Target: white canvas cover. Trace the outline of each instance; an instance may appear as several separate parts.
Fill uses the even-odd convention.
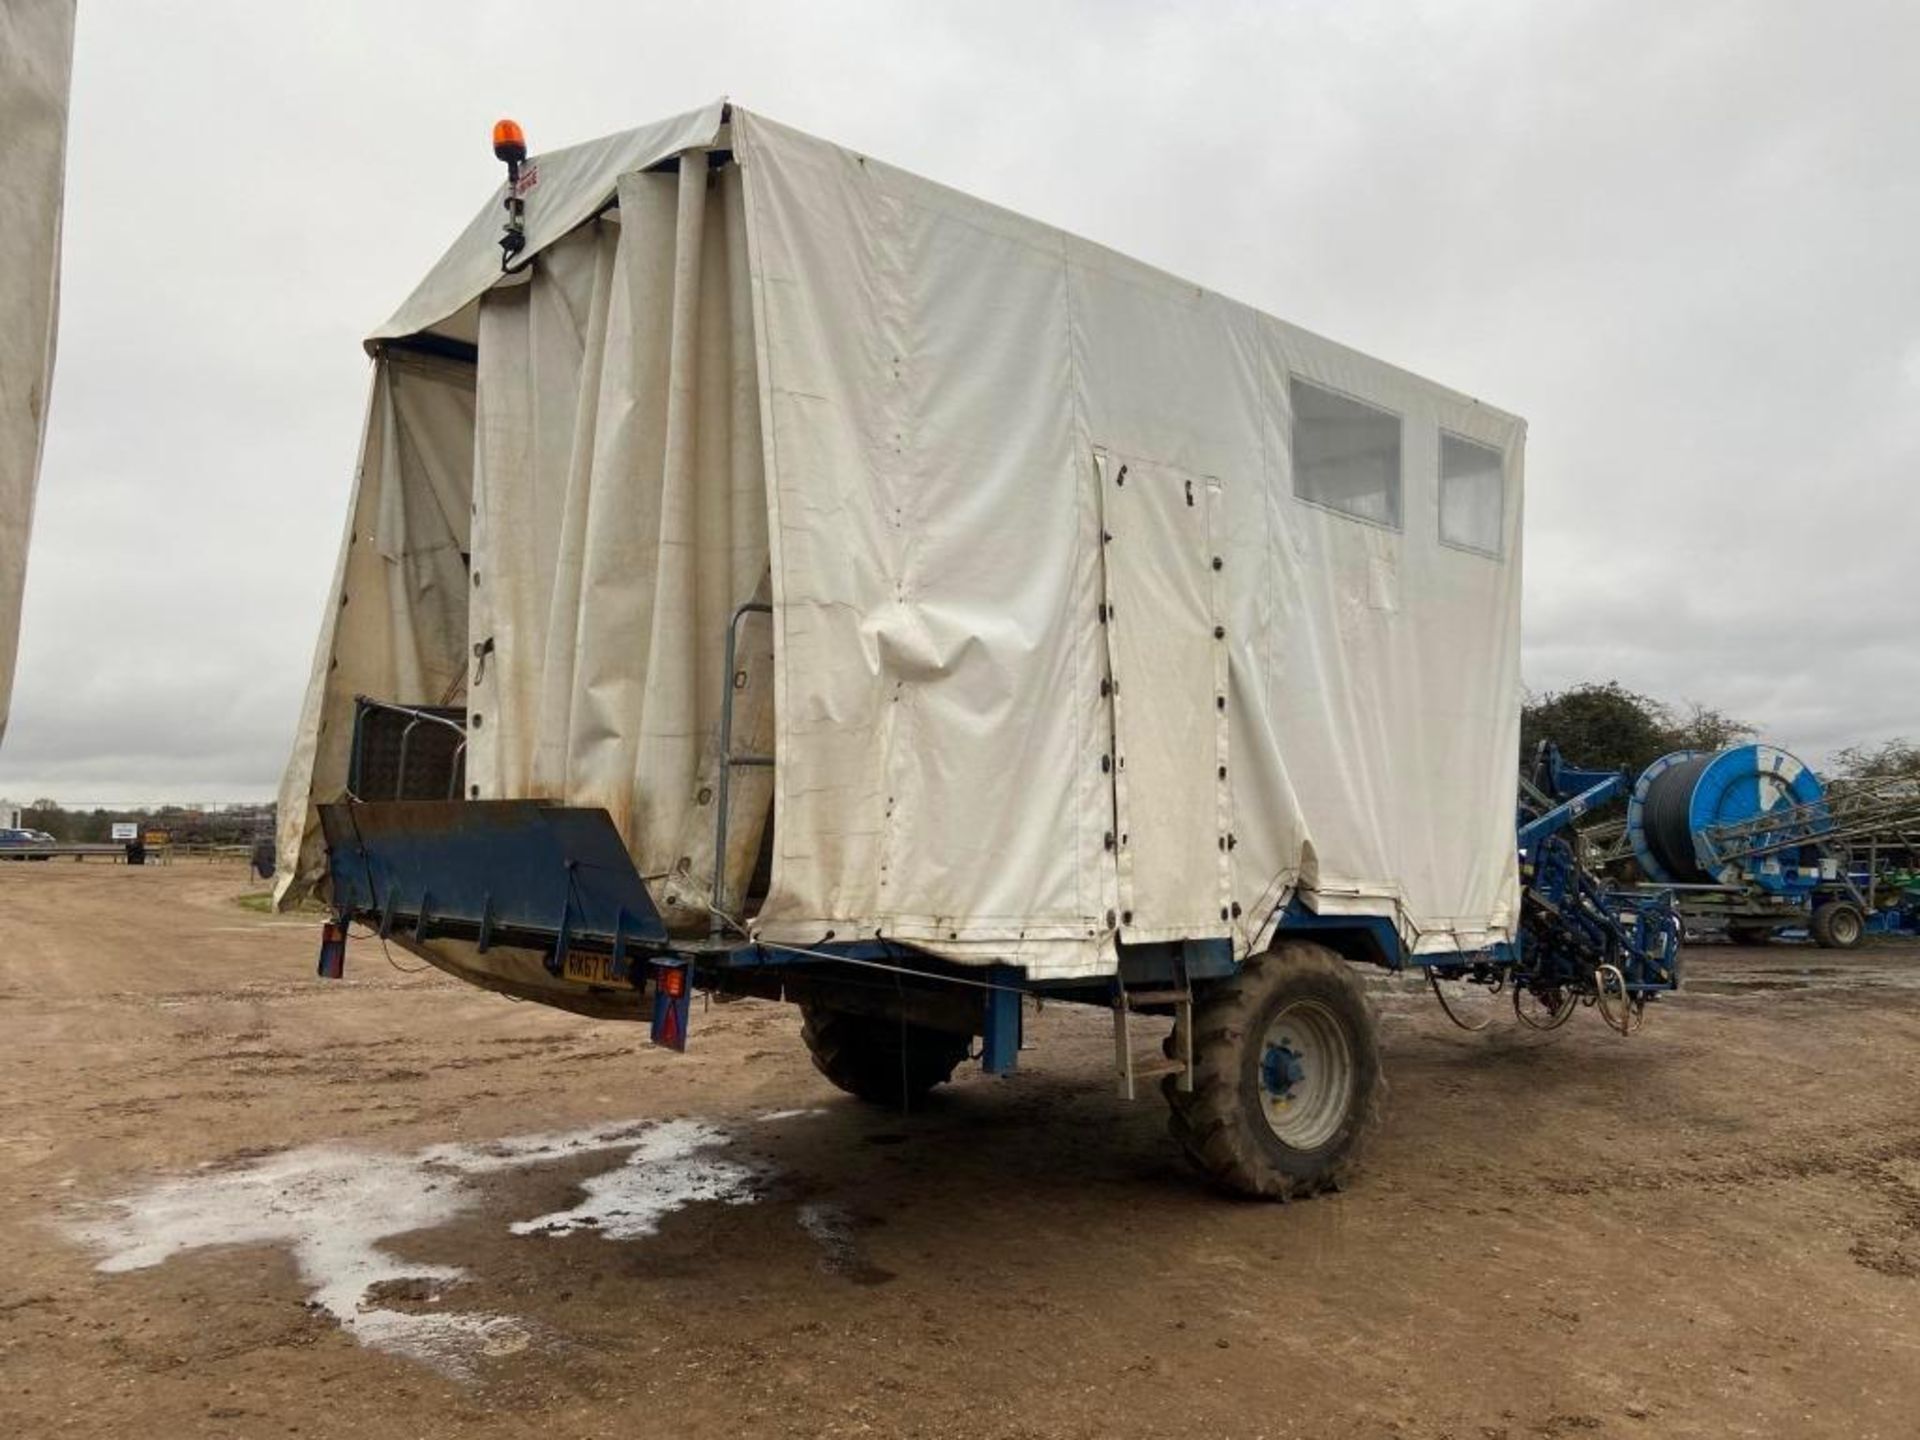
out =
[[[705,929],[718,784],[715,772],[727,622],[736,604],[767,594],[767,523],[739,170],[710,177],[703,154],[692,154],[676,173],[622,175],[618,211],[556,243],[527,285],[490,292],[480,303],[472,635],[493,657],[473,672],[468,779],[481,797],[546,797],[608,809],[653,892],[680,926]],[[770,743],[769,631],[763,623],[743,627],[735,696],[735,750],[765,750]],[[766,771],[737,773],[729,851],[737,882],[751,868],[770,794]]]
[[[612,198],[618,176],[642,171],[686,149],[711,144],[721,129],[724,103],[714,104],[649,125],[537,156],[523,170],[520,193],[526,204],[526,254],[536,255],[587,221]],[[471,320],[447,322],[468,315],[468,306],[499,282],[503,186],[392,317],[369,337],[370,350],[381,340],[400,338],[431,330],[443,333],[471,332]]]
[[[0,0],[0,181],[6,196],[6,260],[0,264],[0,740],[4,739],[10,707],[26,561],[54,360],[66,137],[74,16],[73,0]]]
[[[312,805],[340,796],[346,786],[355,697],[362,694],[427,706],[449,700],[464,691],[468,648],[468,584],[475,414],[473,366],[433,356],[391,349],[377,360],[349,516],[278,809],[278,894],[318,877],[325,859]]]
[[[1409,944],[1436,950],[1509,938],[1517,911],[1512,774],[1517,747],[1521,423],[1510,416],[1084,242],[735,108],[636,134],[706,133],[675,171],[574,176],[572,191],[618,199],[618,208],[549,239],[530,279],[487,288],[474,311],[464,283],[382,331],[477,337],[476,475],[467,643],[489,657],[470,673],[470,779],[486,797],[534,795],[609,808],[651,885],[700,920],[710,890],[715,743],[726,617],[740,600],[770,594],[773,620],[745,622],[734,750],[774,752],[773,883],[755,932],[785,944],[881,933],[960,960],[1009,961],[1054,978],[1111,970],[1116,940],[1230,937],[1239,949],[1263,943],[1283,903],[1393,917]],[[1444,434],[1494,453],[1504,486],[1494,548],[1442,543],[1438,464]],[[741,771],[730,823],[729,894],[738,895],[765,817],[766,772]],[[293,841],[332,773],[308,765],[282,798]],[[478,221],[435,273],[473,269],[498,230],[498,210]],[[1327,399],[1295,429],[1294,395]]]

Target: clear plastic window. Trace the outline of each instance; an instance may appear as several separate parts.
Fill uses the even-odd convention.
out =
[[[1502,454],[1496,449],[1441,432],[1439,504],[1440,538],[1444,544],[1475,551],[1496,558],[1501,555],[1504,524],[1504,482]]]
[[[1290,377],[1292,420],[1291,448],[1295,495],[1302,499],[1371,522],[1396,529],[1401,525],[1401,475],[1402,425],[1399,415]]]

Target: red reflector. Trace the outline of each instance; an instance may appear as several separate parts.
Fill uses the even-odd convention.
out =
[[[655,963],[651,1034],[653,1042],[680,1052],[686,1048],[690,986],[687,963]]]
[[[327,921],[323,927],[317,973],[321,978],[338,979],[343,978],[347,932],[345,926],[333,921]]]

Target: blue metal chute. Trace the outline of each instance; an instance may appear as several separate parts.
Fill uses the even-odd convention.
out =
[[[476,941],[482,952],[497,942],[529,945],[547,952],[551,971],[559,973],[571,948],[582,946],[609,954],[619,964],[632,952],[656,950],[668,942],[668,930],[605,809],[555,806],[532,801],[405,801],[369,804],[343,802],[319,807],[328,849],[333,908],[339,916],[365,922],[384,936],[399,932],[421,941],[441,934]]]

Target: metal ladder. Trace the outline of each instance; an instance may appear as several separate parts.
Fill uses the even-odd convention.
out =
[[[1129,1101],[1136,1098],[1136,1081],[1171,1075],[1176,1077],[1176,1088],[1185,1094],[1193,1091],[1193,1016],[1192,995],[1183,954],[1175,960],[1173,985],[1166,987],[1129,991],[1117,970],[1113,982],[1115,1070],[1118,1097]],[[1131,1041],[1130,1018],[1138,1007],[1172,1005],[1176,1017],[1175,1031],[1181,1053],[1172,1058],[1156,1057],[1137,1059]]]
[[[732,750],[733,701],[742,677],[737,671],[737,645],[740,621],[748,614],[772,614],[773,608],[769,602],[751,601],[737,605],[730,618],[725,643],[725,684],[720,721],[718,774],[716,783],[713,876],[710,903],[710,937],[723,938],[729,924],[726,900],[726,853],[731,777],[734,767],[772,767],[776,761],[774,755],[735,755]]]

